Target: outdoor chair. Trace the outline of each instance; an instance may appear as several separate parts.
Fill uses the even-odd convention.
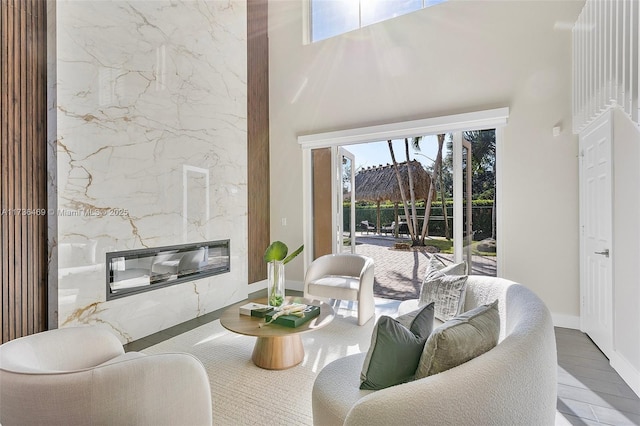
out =
[[[409,233],[408,224],[405,222],[401,222],[403,223],[399,223],[399,225],[398,234],[403,235],[409,235]]]
[[[390,233],[393,234],[395,233],[395,229],[396,225],[394,220],[390,225],[382,226],[381,232],[385,234],[386,235]]]
[[[376,229],[375,226],[371,225],[367,220],[360,222],[360,228],[362,232],[367,232],[367,235],[370,231],[375,232]]]
[[[346,253],[342,254],[331,254],[322,256],[313,261],[306,272],[304,282],[304,298],[319,298],[357,301],[358,308],[358,325],[363,325],[374,315],[375,307],[373,291],[374,277],[374,263],[372,258],[356,254]]]

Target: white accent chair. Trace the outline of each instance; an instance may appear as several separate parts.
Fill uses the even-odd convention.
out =
[[[319,298],[357,301],[358,309],[358,325],[363,325],[374,316],[375,306],[373,291],[374,277],[374,264],[373,259],[362,255],[346,254],[331,254],[322,256],[313,261],[306,272],[304,282],[304,298]]]
[[[134,352],[125,353],[119,339],[107,329],[99,326],[87,326],[52,330],[16,339],[0,345],[0,422],[3,426],[44,424],[53,425],[125,424],[130,425],[212,425],[212,404],[208,376],[201,362],[191,355],[183,353],[169,353],[150,355]]]

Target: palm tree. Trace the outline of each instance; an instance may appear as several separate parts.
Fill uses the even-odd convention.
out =
[[[432,202],[435,191],[435,182],[438,181],[438,175],[442,175],[442,151],[445,138],[444,134],[438,135],[438,153],[436,157],[430,182],[430,186],[426,204],[422,229],[420,235],[417,235],[413,226],[418,224],[417,218],[416,203],[412,172],[410,167],[408,167],[409,192],[411,204],[411,217],[409,214],[409,208],[403,182],[400,173],[393,149],[392,141],[388,139],[388,144],[395,173],[397,178],[404,209],[408,230],[412,240],[412,245],[424,246],[428,230],[428,225]],[[415,150],[420,151],[420,144],[422,136],[411,138],[411,144]],[[409,139],[405,137],[405,153],[408,166],[410,161],[409,148]],[[444,206],[444,191],[442,195]]]
[[[429,218],[433,199],[433,195],[436,191],[434,182],[440,181],[439,175],[441,175],[442,167],[442,152],[445,139],[445,134],[437,134],[438,144],[438,152],[434,163],[432,176],[431,177],[430,187],[425,207],[425,212],[422,233],[422,242],[423,246],[427,234]],[[443,208],[446,209],[446,205],[443,201]]]
[[[405,217],[409,218],[409,212],[408,208],[407,201],[404,189],[404,185],[399,171],[398,163],[397,163],[393,149],[392,140],[388,140],[388,144],[395,173],[397,178],[398,183],[401,197],[403,202],[403,206],[405,213]],[[407,219],[407,224],[409,232],[411,236],[412,240],[415,240],[415,235],[411,221]],[[406,138],[405,140],[407,156],[407,161],[408,171],[410,170],[408,163],[408,143]],[[414,194],[412,186],[413,186],[412,178],[410,178],[410,193]],[[409,176],[411,176],[409,171]],[[412,196],[415,198],[415,195]]]

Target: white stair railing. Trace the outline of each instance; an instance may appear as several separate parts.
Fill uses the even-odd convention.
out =
[[[619,105],[635,123],[640,123],[639,118],[640,113],[638,102],[640,82],[640,74],[638,70],[638,59],[640,52],[640,0],[587,0],[573,28],[573,132],[577,134],[587,126],[611,105]]]

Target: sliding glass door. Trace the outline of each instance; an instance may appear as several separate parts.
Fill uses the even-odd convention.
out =
[[[457,132],[453,135],[454,181],[454,216],[458,219],[454,221],[454,254],[457,261],[466,260],[470,274],[497,276],[497,235],[496,188],[496,129]]]

